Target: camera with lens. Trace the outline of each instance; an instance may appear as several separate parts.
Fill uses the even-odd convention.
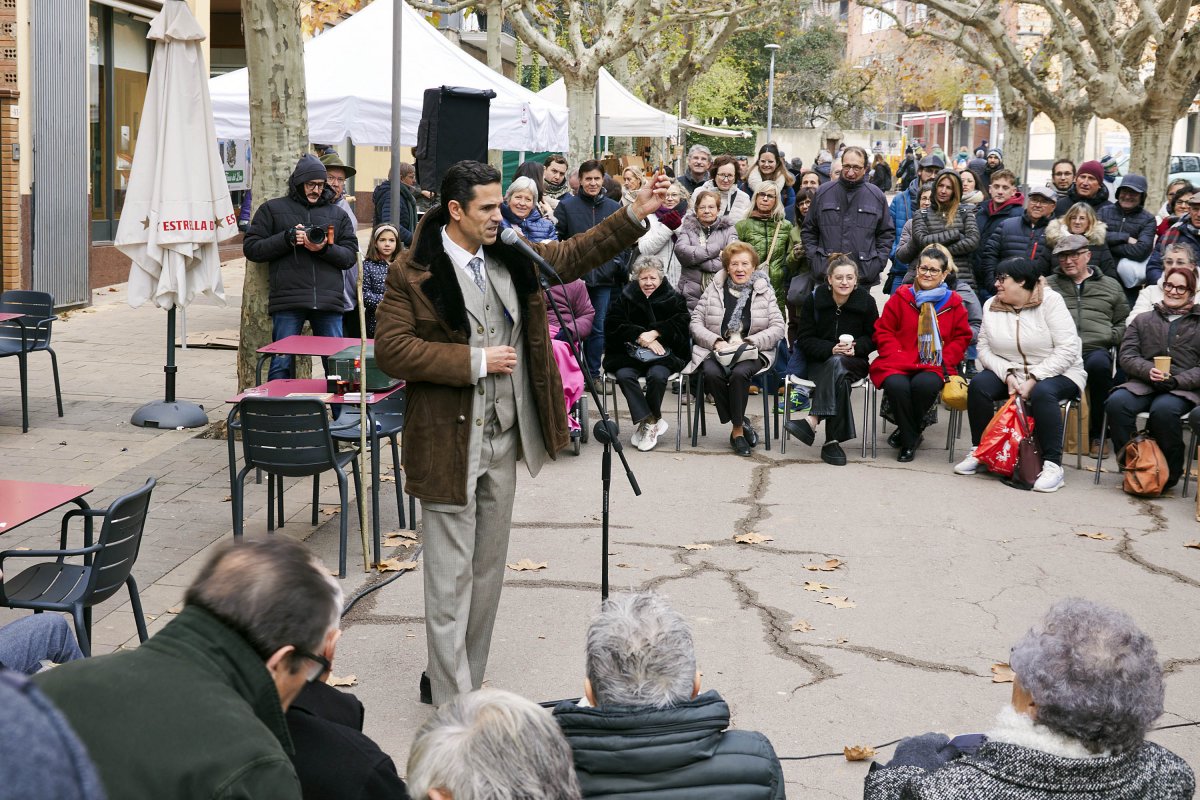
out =
[[[293,228],[288,231],[289,244],[298,245],[301,234],[311,243],[315,245],[325,244],[327,240],[332,240],[333,234],[333,226],[323,227],[314,225],[310,225],[301,229]]]

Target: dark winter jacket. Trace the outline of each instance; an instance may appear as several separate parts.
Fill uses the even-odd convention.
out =
[[[909,188],[897,193],[893,198],[889,206],[889,213],[892,219],[895,235],[889,256],[892,261],[890,273],[894,278],[895,282],[899,284],[899,276],[904,275],[910,265],[897,257],[901,232],[906,224],[912,217],[915,211],[919,210],[919,200],[920,186],[919,182],[914,181]]]
[[[878,284],[891,252],[896,232],[884,194],[875,186],[863,181],[851,183],[841,178],[819,187],[803,224],[801,233],[815,281],[823,279],[829,254],[846,253],[858,264],[860,286],[869,287]]]
[[[1143,176],[1132,174],[1125,176],[1119,190],[1131,189],[1140,193],[1139,203],[1132,211],[1126,212],[1117,202],[1103,207],[1097,211],[1097,218],[1107,226],[1106,241],[1114,260],[1129,259],[1136,262],[1146,261],[1152,253],[1156,232],[1156,220],[1153,214],[1145,210],[1144,205],[1147,195],[1147,182]],[[1135,244],[1128,243],[1130,238],[1137,239]]]
[[[1186,800],[1194,795],[1194,776],[1185,761],[1161,746],[1148,742],[1133,750],[1119,755],[1084,759],[1059,756],[1014,744],[992,741],[984,744],[973,754],[959,758],[931,772],[916,766],[879,768],[874,764],[865,781],[864,800],[950,800],[954,798],[985,798],[996,800]]]
[[[400,241],[405,246],[411,246],[412,235],[417,223],[417,206],[415,198],[410,187],[405,184],[401,183],[400,198],[401,202],[397,228],[400,234]],[[390,223],[391,201],[391,182],[385,179],[373,192],[372,198],[374,207],[373,220],[373,225],[377,226],[383,223]]]
[[[1046,216],[1034,222],[1025,211],[1019,216],[1009,216],[996,225],[988,238],[983,240],[979,251],[978,266],[976,273],[976,285],[990,292],[994,291],[996,265],[1010,258],[1025,258],[1034,261],[1043,275],[1049,275],[1054,265],[1050,249],[1046,242],[1045,231],[1051,219]]]
[[[980,234],[976,226],[975,208],[970,205],[960,205],[953,221],[948,224],[943,214],[932,209],[920,210],[913,216],[911,238],[903,249],[897,249],[896,256],[900,261],[912,264],[926,247],[932,244],[940,244],[947,247],[957,264],[961,264],[965,267],[978,246]],[[959,277],[973,289],[977,286],[971,269],[959,270]]]
[[[567,334],[561,330],[558,319],[560,314],[564,324],[570,327],[578,340],[585,340],[592,332],[595,316],[595,310],[583,281],[579,279],[561,284],[552,284],[550,289],[546,292],[547,316],[550,329],[557,339],[569,341]],[[550,305],[553,298],[554,306]],[[558,315],[554,314],[557,307]]]
[[[540,212],[536,206],[532,208],[527,216],[523,219],[512,212],[507,203],[502,203],[501,208],[502,217],[501,225],[506,228],[510,227],[515,228],[527,239],[531,242],[554,241],[558,239],[558,232],[553,221],[542,216]]]
[[[890,166],[885,161],[871,167],[869,177],[870,182],[885,193],[891,190],[893,180]]]
[[[729,707],[716,691],[708,691],[687,702],[667,709],[610,707],[586,708],[571,702],[560,703],[553,712],[571,746],[576,771],[585,799],[679,798],[697,800],[784,800],[785,790],[781,766],[769,740],[761,733],[729,729]]]
[[[581,192],[577,194],[563,196],[555,210],[557,225],[558,240],[563,241],[593,228],[609,216],[622,209],[621,203],[610,198],[603,192],[593,198]],[[588,287],[607,287],[623,285],[626,281],[630,252],[626,250],[584,275],[583,280]]]
[[[189,604],[165,627],[137,649],[70,662],[36,676],[35,681],[68,719],[94,760],[110,798],[124,800],[225,800],[229,798],[300,800],[300,785],[288,754],[293,750],[279,694],[262,658],[248,641],[205,610]]]
[[[719,216],[706,231],[694,214],[688,214],[675,234],[674,251],[681,265],[681,271],[678,288],[687,301],[689,308],[693,308],[701,296],[707,281],[723,268],[720,256],[723,249],[738,238],[734,225],[727,216]]]
[[[399,777],[393,760],[373,741],[361,732],[363,724],[363,706],[354,695],[342,692],[318,680],[306,685],[289,707],[285,717],[295,750],[292,761],[300,780],[304,800],[325,800],[329,798],[344,798],[348,800],[408,800],[409,796],[404,781]]]
[[[1083,198],[1078,196],[1076,188],[1073,184],[1065,196],[1059,198],[1053,216],[1057,218],[1065,215],[1071,206],[1079,202],[1085,202],[1093,208],[1098,216],[1102,208],[1110,204],[1110,195],[1108,185],[1102,182],[1095,194],[1089,198]]]
[[[307,180],[325,180],[325,168],[315,156],[306,154],[298,162],[290,178],[288,196],[268,200],[259,207],[243,239],[243,254],[249,260],[269,264],[269,313],[295,309],[343,312],[344,308],[344,282],[342,271],[355,266],[358,240],[349,217],[334,204],[334,190],[327,185],[317,202],[310,205],[302,187]],[[323,228],[334,225],[334,239],[317,252],[311,252],[300,243],[290,244],[287,234],[298,224]]]
[[[628,354],[627,343],[634,343],[641,334],[651,330],[658,330],[660,342],[672,356],[669,366],[673,373],[682,368],[690,356],[689,326],[690,317],[684,297],[664,280],[648,299],[636,283],[629,283],[613,299],[606,318],[604,367],[610,374],[624,367],[634,367],[640,364]]]
[[[1082,351],[1085,356],[1091,352],[1117,346],[1121,343],[1129,310],[1128,304],[1123,288],[1119,282],[1093,268],[1089,276],[1080,285],[1064,274],[1059,267],[1047,280],[1048,286],[1062,296],[1074,320],[1082,342]]]
[[[979,234],[980,243],[988,242],[992,234],[1005,219],[1023,216],[1025,199],[1023,193],[1017,192],[1014,196],[1000,206],[996,206],[993,201],[989,200],[976,207],[976,224]],[[971,259],[971,266],[978,286],[981,276],[981,252],[982,248],[978,248]],[[992,291],[992,285],[989,281],[986,285],[987,291]]]
[[[917,166],[916,159],[909,153],[900,163],[897,168],[895,176],[898,191],[902,193],[907,192],[911,183],[913,183],[917,175]]]
[[[1164,270],[1163,261],[1166,246],[1179,243],[1190,245],[1196,257],[1200,259],[1200,230],[1191,225],[1190,216],[1185,214],[1163,234],[1159,237],[1147,266],[1145,283],[1151,285],[1158,283]]]
[[[878,309],[874,298],[867,289],[859,287],[854,290],[840,308],[836,304],[832,291],[826,283],[817,287],[802,305],[796,335],[793,340],[803,351],[809,363],[823,362],[831,357],[833,347],[839,343],[839,336],[847,334],[855,338],[855,356],[866,360],[875,349],[874,336],[875,325],[878,319]]]
[[[390,264],[384,261],[364,260],[363,265],[363,306],[364,306],[368,337],[373,338],[376,322],[376,310],[383,297],[386,286],[386,279]]]
[[[1103,274],[1120,282],[1120,278],[1111,252],[1106,243],[1106,226],[1098,220],[1085,236],[1089,244],[1089,250],[1091,254],[1089,264]],[[1068,230],[1063,218],[1052,220],[1047,226],[1045,235],[1047,246],[1051,251],[1064,236],[1068,235]]]
[[[706,171],[700,179],[694,179],[690,171],[685,169],[677,180],[686,188],[690,195],[694,195],[697,189],[710,180],[710,173]]]
[[[1149,312],[1138,315],[1128,325],[1119,350],[1119,364],[1130,379],[1120,386],[1136,395],[1142,396],[1161,391],[1166,391],[1200,405],[1200,305],[1194,305],[1177,323],[1174,335],[1170,333],[1171,324],[1162,305],[1158,304]],[[1154,356],[1171,355],[1170,377],[1167,381],[1151,382],[1149,372],[1154,366]]]

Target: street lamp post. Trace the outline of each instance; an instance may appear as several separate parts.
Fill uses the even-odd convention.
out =
[[[765,45],[765,49],[769,50],[771,55],[769,75],[766,138],[767,142],[772,141],[773,127],[773,101],[775,74],[775,62],[776,52],[782,47],[778,44],[770,43]]]

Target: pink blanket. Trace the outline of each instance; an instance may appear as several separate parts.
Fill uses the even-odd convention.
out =
[[[583,374],[578,365],[568,343],[554,338],[551,342],[554,357],[560,374],[563,387],[565,404],[569,415],[570,410],[583,394],[584,382]],[[568,422],[571,430],[578,430],[581,425],[568,415]]]

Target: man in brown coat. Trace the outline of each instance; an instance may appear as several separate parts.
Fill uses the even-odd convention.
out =
[[[421,684],[422,701],[441,703],[482,685],[503,578],[515,488],[515,462],[522,456],[532,476],[569,441],[560,376],[554,364],[547,326],[547,310],[534,265],[517,250],[498,241],[502,198],[499,172],[484,163],[465,161],[452,166],[441,183],[442,204],[422,218],[407,256],[389,271],[385,296],[378,308],[375,350],[380,366],[389,374],[407,381],[407,413],[403,459],[409,492],[423,501],[426,623],[429,659]],[[589,231],[566,242],[545,242],[531,245],[569,282],[634,244],[647,229],[644,219],[658,208],[669,182],[662,177],[642,190],[634,204]]]

